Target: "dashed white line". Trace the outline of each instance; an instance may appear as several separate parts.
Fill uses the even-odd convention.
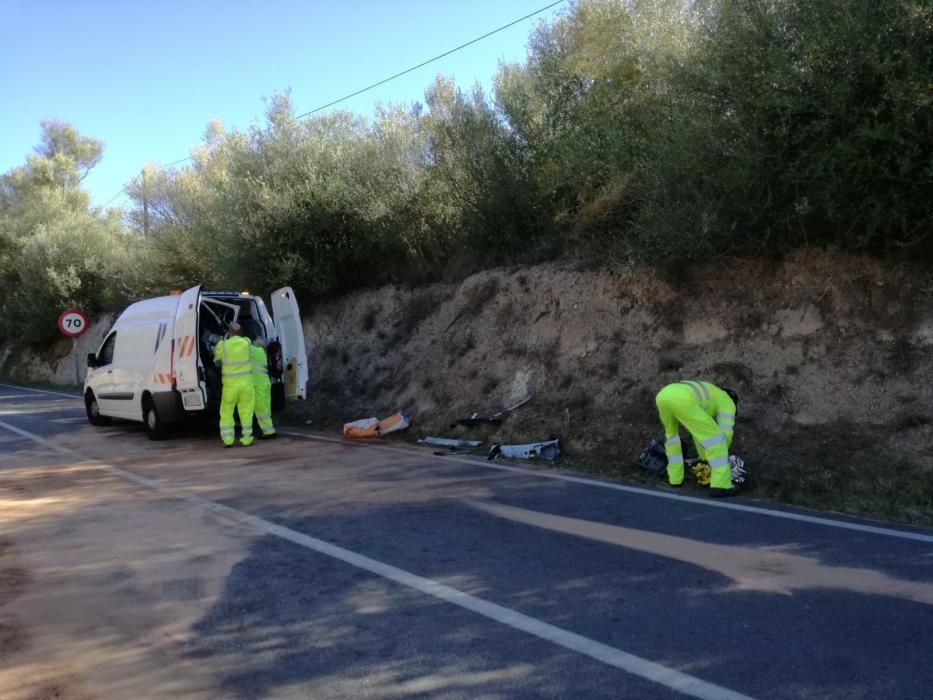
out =
[[[81,460],[86,466],[99,469],[199,507],[226,519],[250,526],[261,533],[275,536],[477,614],[511,628],[550,642],[574,652],[689,696],[706,700],[752,700],[749,696],[648,660],[502,606],[374,559],[204,498],[179,493],[169,485],[86,457],[78,452],[0,420],[0,427],[70,457]]]

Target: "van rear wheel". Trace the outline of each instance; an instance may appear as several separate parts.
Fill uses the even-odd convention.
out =
[[[146,397],[143,402],[143,418],[147,435],[151,440],[163,440],[167,435],[166,426],[159,416],[154,403],[150,397]]]
[[[88,391],[85,396],[85,403],[87,419],[90,424],[96,426],[104,426],[111,424],[111,418],[106,416],[101,415],[99,406],[96,398],[92,391]]]

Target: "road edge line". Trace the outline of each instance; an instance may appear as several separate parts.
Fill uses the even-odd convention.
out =
[[[64,397],[77,400],[81,400],[81,394],[67,394],[62,392],[58,392],[36,389],[29,387],[0,383],[0,387],[14,389],[30,391],[38,393]]]
[[[444,455],[437,458],[469,465],[540,478],[556,480],[629,493],[695,504],[707,507],[730,510],[867,533],[877,535],[910,540],[933,544],[933,535],[859,523],[836,520],[829,518],[736,503],[690,496],[559,473],[554,473],[456,456]],[[376,450],[418,456],[414,450],[384,445],[364,443],[352,443],[341,438],[313,435],[289,429],[278,429],[280,434],[311,440],[335,443],[350,446],[366,447]]]
[[[649,681],[701,700],[753,700],[748,696],[545,622],[410,572],[247,513],[199,496],[183,495],[169,485],[87,457],[74,450],[0,420],[0,427],[67,456],[79,459],[88,467],[98,469],[216,514],[250,526],[262,533],[275,536],[461,608],[473,612],[504,626],[520,631]]]

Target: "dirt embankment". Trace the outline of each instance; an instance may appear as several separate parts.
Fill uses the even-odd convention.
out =
[[[100,344],[118,316],[117,312],[92,318],[87,333],[73,340],[62,336],[42,346],[22,347],[13,338],[0,343],[0,376],[23,382],[43,384],[73,388],[83,383],[87,367],[87,354],[98,350]]]
[[[918,267],[891,265],[806,250],[783,261],[741,261],[664,276],[648,271],[593,272],[552,265],[478,273],[458,284],[440,284],[414,289],[389,287],[319,304],[305,313],[313,380],[309,416],[319,425],[336,426],[344,420],[408,409],[415,414],[417,432],[524,442],[559,434],[564,438],[571,463],[630,476],[633,459],[649,438],[660,434],[653,398],[660,386],[685,378],[700,378],[734,388],[742,395],[734,449],[757,473],[756,493],[802,504],[917,522],[933,522],[933,273]],[[456,419],[503,403],[536,389],[536,398],[496,429],[449,428]]]
[[[410,409],[416,425],[407,435],[432,434],[521,442],[561,435],[567,450],[566,463],[630,477],[639,473],[631,464],[648,439],[659,435],[653,396],[662,385],[685,378],[700,378],[737,389],[741,398],[734,450],[744,457],[756,475],[755,493],[800,504],[915,522],[933,523],[933,272],[920,266],[887,264],[817,251],[802,251],[782,261],[737,261],[665,275],[646,270],[586,271],[554,265],[482,272],[457,283],[363,291],[304,308],[311,367],[311,399],[297,412],[319,427],[338,427],[346,420]],[[0,365],[9,377],[70,384],[74,373],[69,340],[37,353],[0,351]],[[450,429],[455,420],[505,403],[533,389],[537,396],[497,428]],[[110,322],[102,322],[78,344],[81,355],[94,350]]]

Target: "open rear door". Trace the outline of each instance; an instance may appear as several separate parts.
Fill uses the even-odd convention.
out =
[[[198,320],[201,284],[187,290],[181,295],[176,315],[172,354],[172,366],[176,388],[181,393],[184,409],[189,410],[202,410],[205,406],[205,395],[200,381],[198,369]]]
[[[282,348],[285,383],[286,400],[305,399],[309,374],[304,337],[298,306],[293,290],[289,286],[275,291],[272,295],[272,302],[274,322]]]

